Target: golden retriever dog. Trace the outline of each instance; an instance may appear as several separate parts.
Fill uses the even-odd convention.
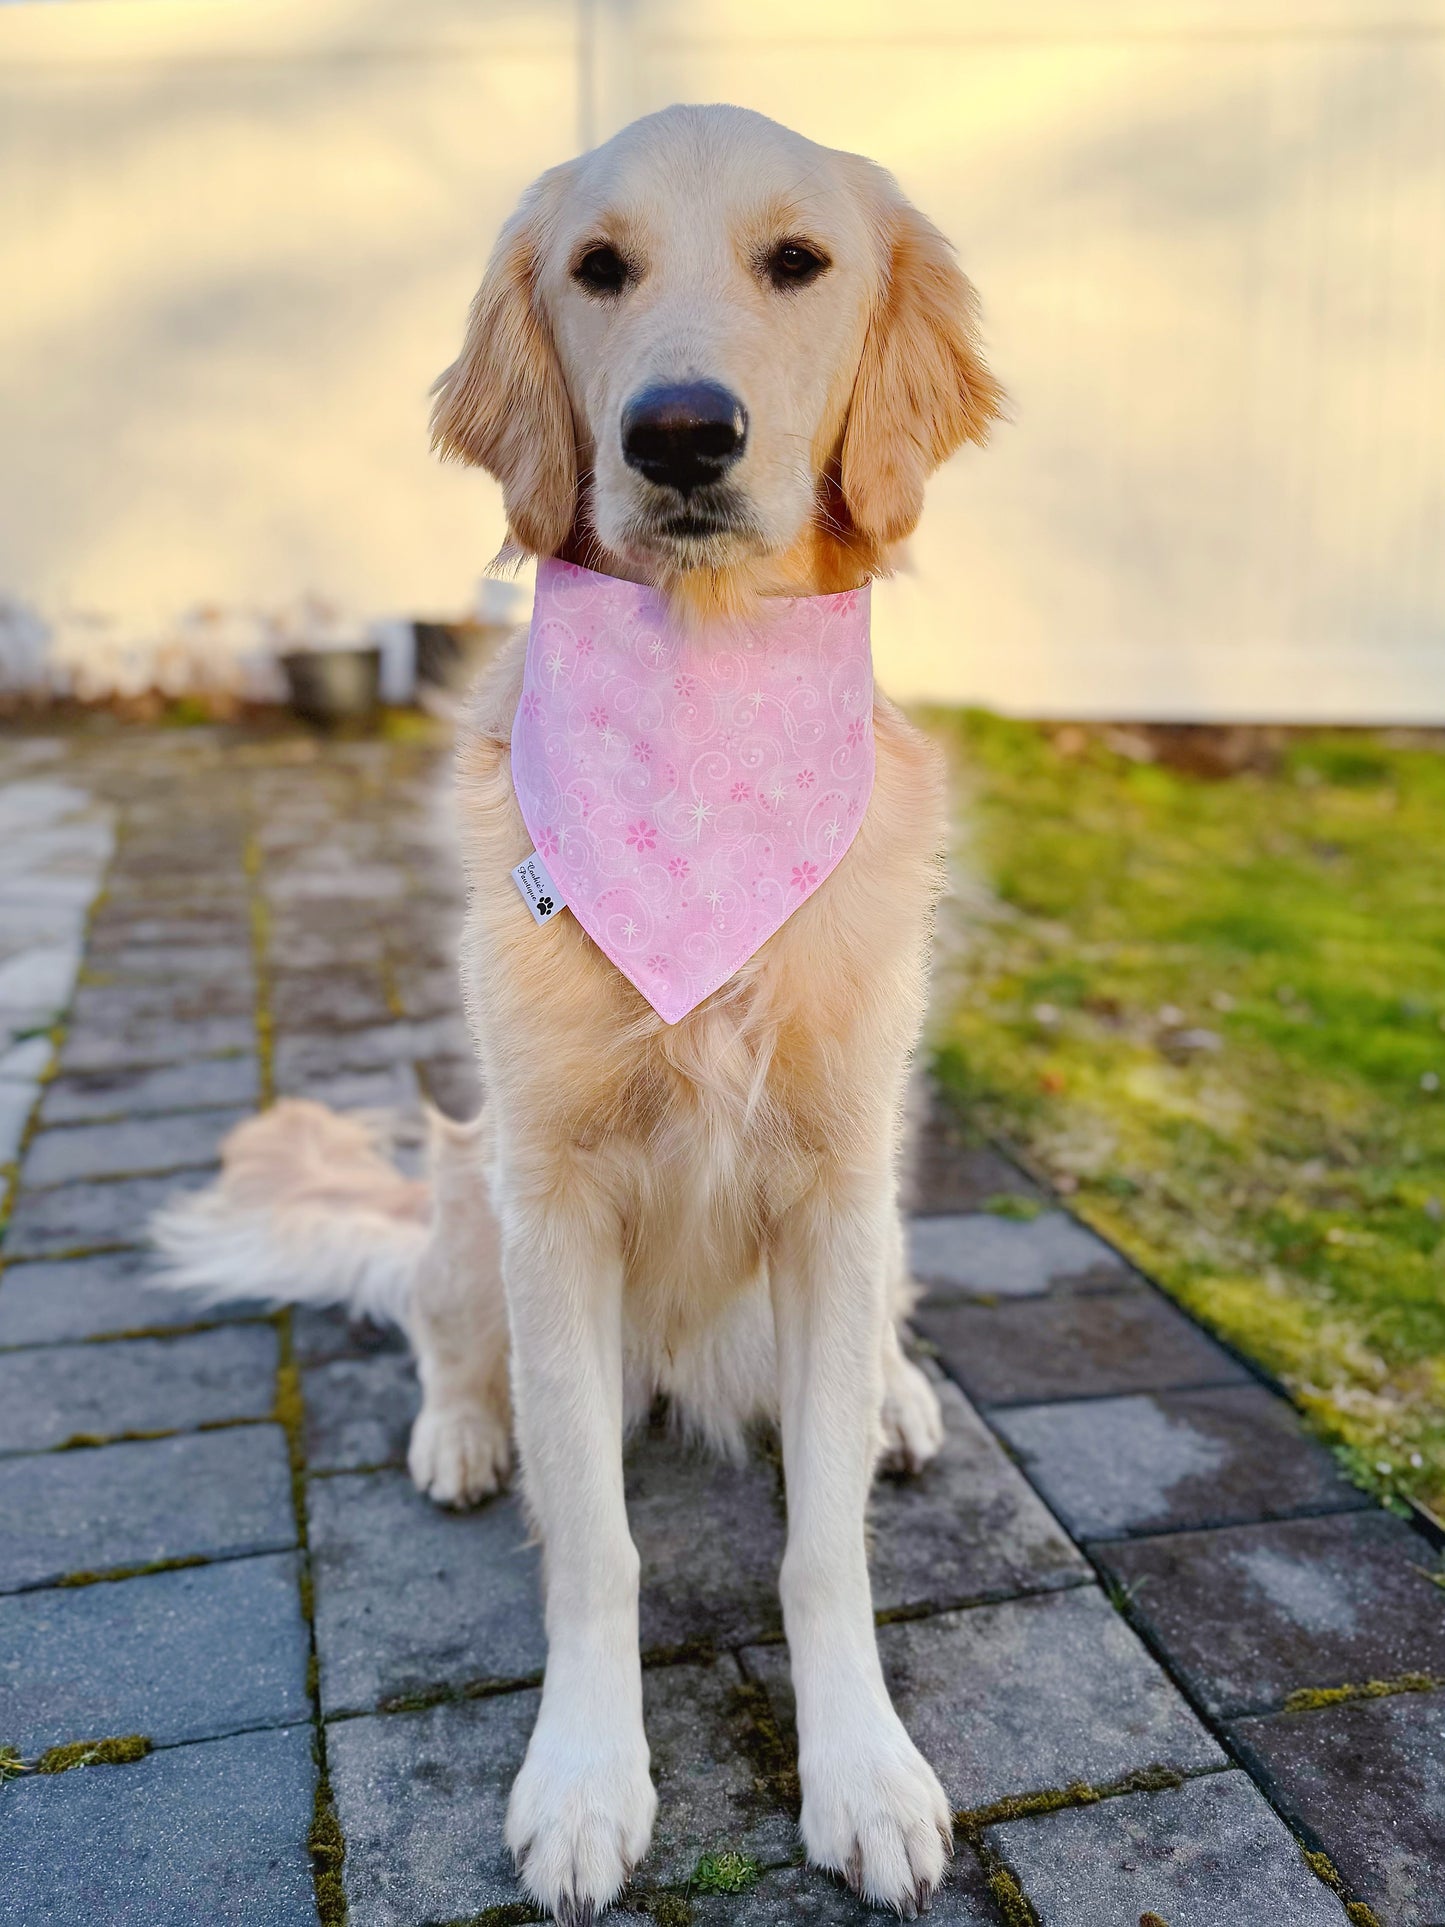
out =
[[[889,1702],[877,1653],[865,1548],[865,1503],[880,1454],[917,1469],[943,1437],[934,1391],[899,1347],[908,1286],[898,1190],[905,1084],[921,1021],[944,822],[937,754],[890,702],[875,702],[875,784],[861,827],[836,869],[720,989],[669,1025],[569,916],[536,928],[508,878],[531,848],[514,793],[509,754],[526,641],[517,637],[472,695],[458,745],[459,821],[470,894],[461,975],[487,1096],[480,1120],[435,1128],[433,1191],[396,1176],[358,1124],[304,1103],[284,1104],[235,1133],[216,1192],[172,1209],[159,1228],[179,1282],[295,1298],[346,1298],[405,1322],[425,1393],[409,1451],[415,1483],[444,1505],[476,1503],[506,1476],[514,1432],[526,1501],[543,1544],[548,1655],[540,1709],[505,1827],[526,1891],[561,1923],[589,1922],[618,1895],[648,1848],[656,1804],[643,1721],[638,1631],[639,1564],[624,1505],[623,1435],[660,1395],[695,1433],[731,1452],[758,1419],[780,1428],[789,1516],[780,1590],[797,1705],[802,1835],[809,1859],[904,1918],[926,1910],[952,1851],[949,1803]],[[657,588],[689,631],[744,618],[760,598],[833,594],[884,572],[919,518],[927,475],[963,442],[985,440],[1001,396],[979,355],[973,294],[943,238],[873,163],[819,146],[750,111],[673,107],[537,181],[503,231],[475,301],[460,356],[437,384],[435,444],[500,479],[514,547]]]

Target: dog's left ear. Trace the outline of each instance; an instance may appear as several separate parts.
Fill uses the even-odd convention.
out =
[[[984,443],[1005,402],[1003,392],[981,358],[977,330],[977,298],[943,235],[893,188],[881,208],[887,264],[885,284],[870,323],[843,433],[840,469],[841,490],[855,528],[881,548],[908,537],[921,516],[925,481],[964,442]]]
[[[431,420],[432,446],[442,455],[484,467],[501,482],[510,534],[523,549],[546,557],[564,545],[573,523],[577,488],[577,455],[571,406],[551,334],[537,294],[539,231],[555,176],[549,175],[534,185],[503,229],[472,306],[461,354],[436,382]]]

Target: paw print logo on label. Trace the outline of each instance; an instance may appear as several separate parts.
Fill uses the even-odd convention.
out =
[[[558,889],[538,854],[534,852],[510,873],[534,922],[538,924],[552,919],[556,913],[567,907],[565,898]]]

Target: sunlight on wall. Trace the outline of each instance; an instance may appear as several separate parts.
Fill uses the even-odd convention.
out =
[[[267,611],[315,593],[364,617],[461,609],[502,532],[497,494],[483,478],[436,467],[425,448],[426,388],[451,355],[490,238],[521,187],[580,140],[675,98],[730,98],[884,161],[955,240],[981,292],[993,359],[1014,396],[1014,423],[938,478],[908,576],[879,590],[880,673],[900,694],[978,700],[1045,714],[1445,719],[1445,0],[1400,9],[1357,0],[1104,4],[1104,0],[806,5],[800,0],[539,0],[305,0],[72,0],[0,9],[0,416],[0,591],[54,618],[95,611],[130,636],[157,633],[196,605]]]

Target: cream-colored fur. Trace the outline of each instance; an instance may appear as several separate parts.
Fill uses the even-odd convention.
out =
[[[781,1588],[798,1711],[803,1836],[809,1855],[879,1904],[912,1918],[941,1879],[951,1836],[947,1800],[889,1704],[876,1651],[864,1545],[864,1502],[881,1449],[916,1469],[942,1442],[937,1400],[897,1340],[908,1292],[897,1193],[905,1079],[921,1020],[943,821],[941,772],[931,746],[886,699],[876,702],[877,781],[865,820],[842,864],[723,989],[669,1028],[569,917],[535,928],[507,875],[530,849],[511,786],[509,742],[524,649],[518,637],[470,700],[456,754],[460,828],[470,892],[461,977],[488,1095],[482,1122],[437,1136],[430,1232],[418,1240],[412,1193],[367,1192],[365,1143],[335,1146],[353,1176],[322,1197],[296,1179],[291,1144],[320,1134],[310,1106],[288,1106],[242,1129],[216,1202],[181,1206],[165,1232],[171,1248],[204,1270],[204,1241],[266,1254],[261,1283],[274,1286],[288,1242],[316,1268],[313,1297],[363,1272],[371,1240],[391,1254],[392,1306],[416,1345],[425,1398],[410,1451],[417,1484],[449,1504],[479,1500],[504,1476],[514,1429],[526,1497],[544,1543],[549,1655],[538,1721],[508,1809],[507,1834],[527,1890],[564,1922],[587,1922],[616,1895],[648,1845],[655,1805],[641,1709],[635,1553],[623,1504],[622,1443],[626,1422],[664,1393],[687,1425],[727,1452],[757,1417],[780,1421],[790,1517]],[[671,109],[542,179],[507,228],[476,300],[462,355],[438,385],[437,443],[500,476],[515,544],[658,585],[690,623],[720,620],[765,593],[823,593],[878,573],[918,518],[925,475],[965,439],[982,440],[1001,398],[977,354],[971,293],[944,242],[880,171],[734,108]],[[621,459],[620,412],[641,384],[721,379],[745,401],[750,425],[722,533],[676,534],[667,495]],[[807,287],[776,287],[765,264],[782,242],[806,242],[828,265]],[[577,284],[579,258],[604,242],[627,260],[627,285],[607,295]],[[274,1191],[240,1180],[245,1135],[269,1148]],[[319,1215],[334,1206],[335,1261],[317,1256]]]

